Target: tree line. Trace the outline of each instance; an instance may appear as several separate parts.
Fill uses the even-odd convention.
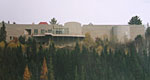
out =
[[[67,48],[56,48],[54,43],[52,41],[48,48],[44,48],[41,46],[37,47],[36,41],[32,38],[26,42],[26,49],[24,50],[21,45],[20,45],[16,47],[8,47],[9,44],[5,44],[5,47],[0,47],[0,64],[1,62],[0,69],[0,79],[3,80],[149,80],[150,78],[150,55],[149,57],[150,49],[150,37],[149,32],[146,32],[146,37],[145,39],[140,36],[139,36],[133,41],[129,43],[123,44],[116,43],[114,44],[106,40],[102,40],[98,37],[95,43],[94,41],[94,45],[87,46],[87,44],[77,42],[75,47],[71,49]],[[101,46],[101,49],[98,48]]]
[[[19,46],[13,47],[9,46],[9,43],[5,43],[5,46],[0,47],[0,64],[1,62],[0,69],[0,79],[3,80],[149,80],[150,78],[150,55],[149,57],[150,49],[150,28],[148,28],[145,35],[145,39],[141,36],[140,35],[136,37],[134,41],[124,44],[117,43],[113,43],[107,40],[108,39],[102,40],[98,37],[95,42],[93,42],[87,37],[83,43],[77,42],[75,47],[70,49],[71,48],[56,48],[54,43],[52,41],[48,48],[43,48],[43,46],[42,45],[38,47],[36,42],[37,41],[31,38],[27,41],[25,43],[25,50],[22,45],[23,44],[17,45]],[[88,42],[89,44],[86,43]]]

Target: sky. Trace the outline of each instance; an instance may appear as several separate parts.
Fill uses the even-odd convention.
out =
[[[30,24],[34,23],[38,24],[40,22],[49,22],[54,17],[56,18],[59,24],[64,24],[64,23],[73,21],[75,22],[79,22],[82,24],[90,24],[88,23],[97,24],[116,24],[114,25],[123,24],[128,24],[128,23],[131,18],[132,17],[136,15],[140,17],[143,23],[143,24],[147,24],[147,22],[150,22],[150,0],[0,0],[0,21],[5,21],[15,22],[19,24]]]

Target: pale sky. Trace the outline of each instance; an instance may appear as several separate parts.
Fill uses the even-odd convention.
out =
[[[58,21],[60,24],[64,24],[65,22],[76,21],[74,22],[79,22],[83,24],[87,24],[91,23],[96,24],[127,24],[131,17],[137,15],[142,19],[143,23],[143,24],[147,24],[147,22],[150,22],[150,0],[0,0],[0,21],[4,20],[5,21],[10,21],[11,23],[15,21],[16,23],[21,24],[25,24],[38,23],[42,21],[44,21],[49,22],[51,18],[55,17]]]

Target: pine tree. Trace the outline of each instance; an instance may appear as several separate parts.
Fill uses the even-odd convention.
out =
[[[51,25],[53,25],[57,24],[57,20],[54,18],[52,18],[50,22]]]
[[[145,35],[146,40],[147,38],[150,39],[150,28],[149,26],[146,30]]]
[[[29,72],[28,65],[25,67],[24,76],[24,80],[30,80],[31,76],[31,73]]]
[[[80,47],[78,42],[77,41],[75,48],[75,54],[79,54],[80,52]]]
[[[57,23],[58,24],[56,19],[54,18],[52,18],[50,22],[50,23],[53,27],[54,30],[55,27],[54,27]]]
[[[48,79],[51,80],[55,80],[54,73],[53,69],[54,71],[53,65],[53,56],[55,53],[55,46],[53,42],[52,41],[50,45],[49,46],[49,47],[46,58],[47,59],[48,73]]]
[[[82,65],[81,72],[81,80],[85,80],[85,71],[83,66]]]
[[[0,30],[0,43],[2,41],[6,41],[6,36],[7,32],[6,31],[5,22],[3,20],[2,25],[2,26]]]
[[[137,16],[133,16],[129,22],[127,23],[130,25],[141,25],[142,24],[142,20]]]
[[[40,80],[48,80],[48,75],[47,77],[48,72],[47,65],[45,57],[44,59],[42,69],[40,78],[42,79]]]
[[[19,38],[19,42],[22,44],[25,44],[25,36],[20,36]]]
[[[79,80],[78,73],[78,69],[76,65],[75,70],[75,76],[74,80]]]
[[[50,80],[55,80],[54,75],[53,67],[52,62],[52,56],[50,59],[50,68],[49,68]]]

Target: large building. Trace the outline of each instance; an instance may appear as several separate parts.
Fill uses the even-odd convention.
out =
[[[109,38],[107,39],[112,40],[123,43],[125,42],[134,40],[137,35],[142,35],[143,37],[145,33],[145,29],[144,25],[83,25],[82,29],[83,33],[84,34],[88,32],[88,34],[89,32],[91,36],[94,40],[96,37],[99,37],[103,39],[104,38]]]
[[[98,37],[102,38],[107,38],[110,40],[114,40],[118,42],[124,42],[132,40],[138,35],[140,35],[144,36],[145,32],[145,28],[144,25],[95,25],[91,24],[87,25],[81,25],[80,23],[76,22],[68,22],[63,25],[50,25],[45,22],[41,22],[38,24],[4,24],[6,25],[7,37],[7,41],[13,40],[14,37],[18,37],[22,35],[26,37],[31,37],[31,36],[35,38],[36,39],[38,43],[43,44],[48,44],[50,40],[53,40],[56,44],[60,45],[74,43],[79,40],[83,40],[85,38],[85,34],[88,33],[89,33],[94,40]],[[1,22],[0,24],[0,28],[2,26]]]

